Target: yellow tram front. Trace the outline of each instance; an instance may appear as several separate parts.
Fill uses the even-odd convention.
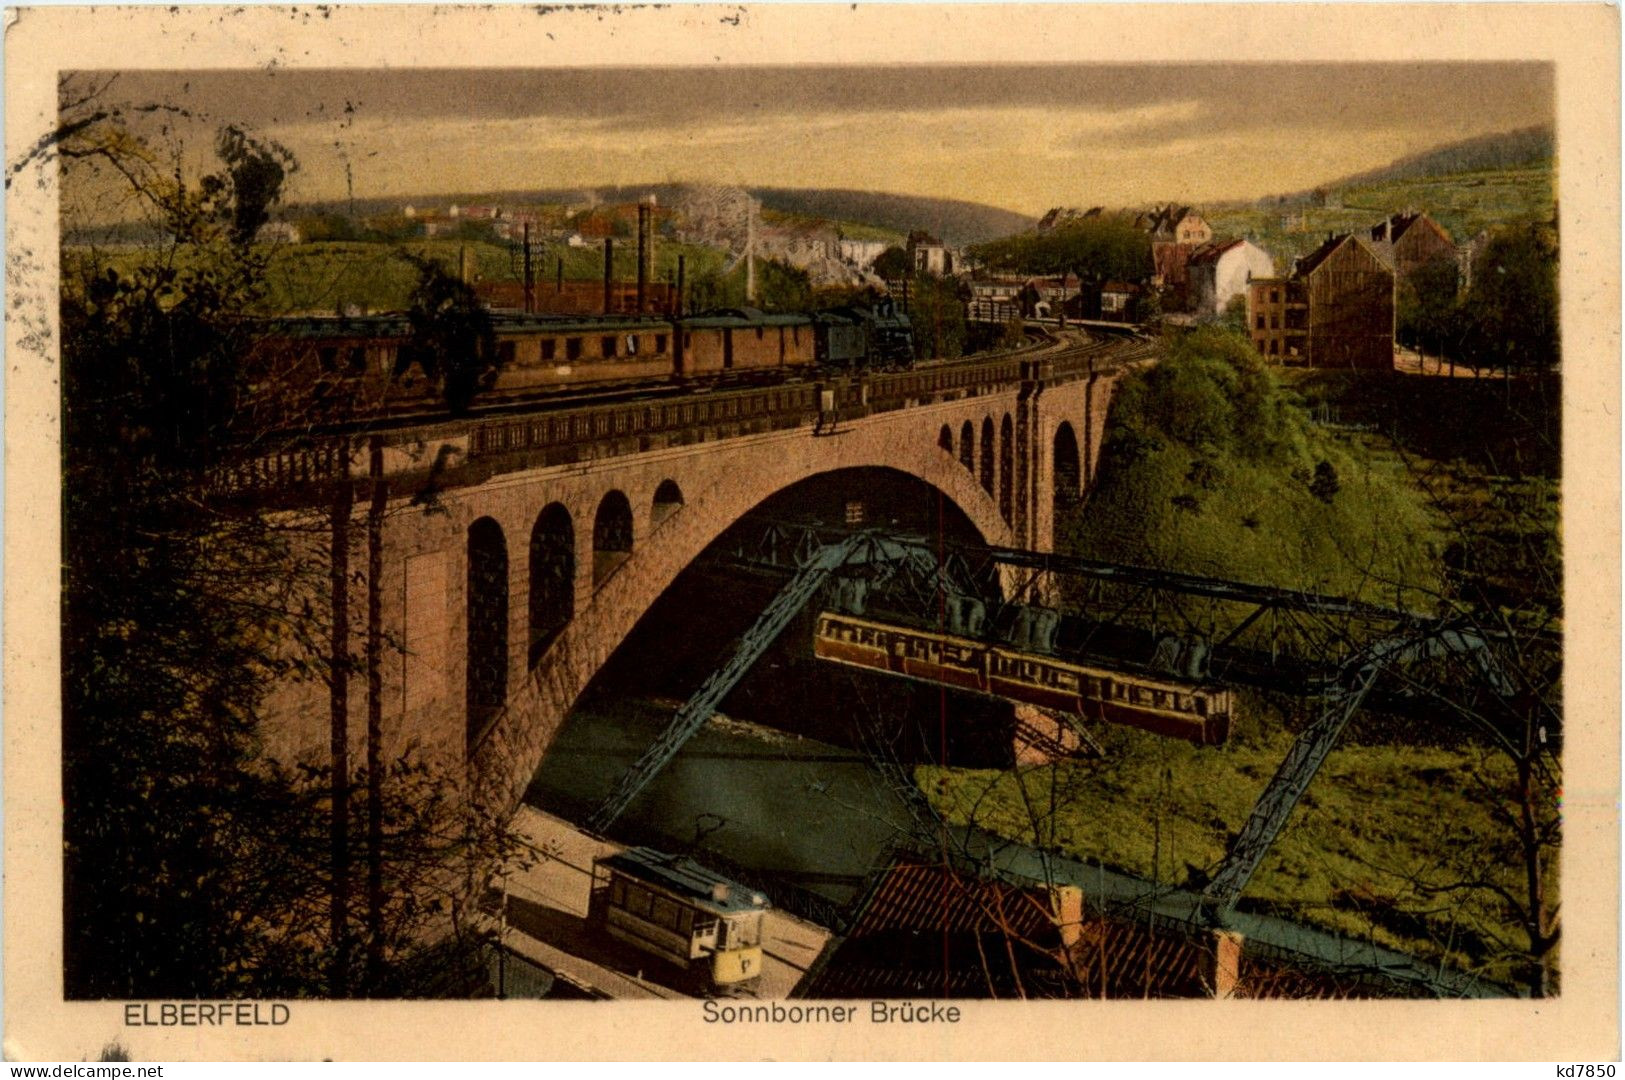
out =
[[[762,967],[761,937],[763,914],[769,905],[766,896],[705,868],[690,858],[637,847],[595,860],[589,917],[612,937],[664,959],[723,988],[759,977]]]

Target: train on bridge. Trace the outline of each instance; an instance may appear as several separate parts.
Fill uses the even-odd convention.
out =
[[[910,368],[915,354],[910,318],[887,297],[874,302],[813,313],[766,313],[749,307],[672,317],[627,315],[561,316],[490,313],[493,351],[474,374],[474,391],[481,403],[659,385],[745,385],[824,371],[849,373]],[[261,325],[249,353],[254,374],[290,386],[309,386],[316,403],[370,413],[433,406],[445,364],[403,313],[353,316],[309,316],[271,320]]]

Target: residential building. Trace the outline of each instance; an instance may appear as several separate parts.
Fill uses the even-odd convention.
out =
[[[942,241],[923,231],[916,231],[909,234],[907,241],[907,251],[911,264],[917,272],[929,273],[940,276],[952,274],[954,266],[953,255]]]
[[[1152,262],[1152,285],[1165,291],[1169,310],[1183,310],[1189,303],[1189,292],[1187,266],[1190,258],[1199,247],[1212,241],[1213,233],[1207,222],[1190,207],[1169,205],[1138,215],[1135,222],[1150,234]]]
[[[1400,277],[1406,277],[1427,264],[1439,260],[1456,261],[1458,257],[1457,247],[1449,233],[1425,213],[1409,211],[1389,217],[1369,230],[1369,247]]]
[[[1256,348],[1268,359],[1285,363],[1299,363],[1314,367],[1389,370],[1393,365],[1394,305],[1394,273],[1366,241],[1352,234],[1331,235],[1324,245],[1299,260],[1289,278],[1255,278],[1248,286],[1248,328]]]
[[[1275,275],[1274,261],[1269,253],[1245,238],[1227,242],[1205,244],[1193,252],[1187,264],[1187,272],[1190,307],[1199,316],[1216,316],[1222,314],[1232,299],[1238,296],[1245,296],[1249,282],[1256,278],[1269,278]]]

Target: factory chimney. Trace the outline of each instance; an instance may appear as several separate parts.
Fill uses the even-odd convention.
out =
[[[638,204],[637,301],[637,310],[640,315],[647,310],[647,287],[652,274],[654,259],[653,220],[656,197],[651,194],[647,201]]]
[[[522,225],[522,235],[524,248],[523,259],[523,309],[526,314],[534,313],[535,307],[534,272],[532,258],[530,224],[527,219]]]

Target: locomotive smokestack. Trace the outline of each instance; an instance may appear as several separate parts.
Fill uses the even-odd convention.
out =
[[[650,196],[648,202],[638,204],[637,309],[640,314],[646,310],[647,298],[647,286],[652,273],[653,261],[653,243],[652,228],[654,204],[654,196]]]
[[[610,314],[612,310],[613,254],[613,238],[606,238],[604,252],[603,303],[604,314]]]

